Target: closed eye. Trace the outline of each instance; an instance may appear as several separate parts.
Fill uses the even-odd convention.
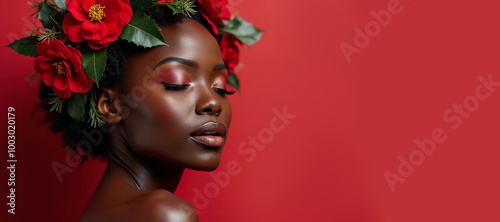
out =
[[[168,91],[169,90],[181,90],[186,88],[192,85],[188,84],[171,84],[164,82],[162,82],[162,83]]]
[[[229,91],[225,89],[213,87],[212,89],[216,91],[218,93],[222,95],[232,95],[236,92],[233,90]]]

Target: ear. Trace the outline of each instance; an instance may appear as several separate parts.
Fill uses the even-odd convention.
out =
[[[116,124],[123,120],[123,114],[124,108],[120,98],[121,93],[118,89],[118,87],[107,88],[102,86],[97,92],[97,110],[102,120],[110,124]]]

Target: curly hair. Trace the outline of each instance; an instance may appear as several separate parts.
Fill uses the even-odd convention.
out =
[[[35,112],[40,111],[44,112],[44,116],[42,122],[49,124],[52,131],[56,133],[61,133],[62,144],[74,155],[80,155],[84,161],[90,155],[94,158],[101,156],[105,156],[110,146],[110,140],[108,132],[111,125],[106,123],[98,128],[93,128],[89,123],[76,120],[69,116],[67,112],[57,113],[59,112],[51,112],[52,105],[48,104],[53,92],[51,87],[47,86],[42,82],[39,88],[39,92],[38,96],[40,100],[36,107]],[[108,46],[107,53],[106,66],[102,77],[99,83],[100,87],[110,87],[123,79],[121,73],[121,69],[126,62],[127,56],[136,53],[140,50],[145,50],[145,48],[136,45],[127,41],[119,39]],[[159,7],[146,8],[145,14],[151,17],[159,26],[178,23],[182,23],[183,20],[188,17],[179,13],[174,15],[172,11],[167,7]],[[213,34],[209,24],[202,17],[197,11],[190,18],[200,23]],[[85,110],[90,110],[89,101],[86,101]],[[94,137],[96,130],[100,132],[99,138]],[[85,119],[89,119],[89,115],[87,111]]]

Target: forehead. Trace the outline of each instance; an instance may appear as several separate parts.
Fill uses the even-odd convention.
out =
[[[222,61],[222,58],[218,44],[212,34],[203,26],[199,23],[191,19],[184,19],[181,23],[177,23],[160,27],[160,28],[165,40],[169,46],[168,47],[168,52],[183,58],[195,60],[197,55],[210,53],[219,56]]]
[[[160,26],[161,31],[168,46],[159,46],[131,56],[126,61],[125,66],[125,70],[130,70],[132,69],[138,71],[147,67],[153,68],[157,64],[164,59],[170,57],[178,57],[191,60],[197,62],[202,67],[212,67],[215,65],[224,63],[222,57],[218,43],[210,32],[203,26],[197,22],[191,19],[184,19],[182,23],[178,23]]]

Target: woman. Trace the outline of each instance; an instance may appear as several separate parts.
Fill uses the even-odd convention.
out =
[[[72,0],[65,3],[66,8],[57,1],[52,5],[41,3],[38,8],[53,10],[52,18],[64,17],[61,28],[64,34],[57,32],[57,23],[50,29],[50,24],[40,16],[44,28],[38,38],[35,67],[42,79],[39,95],[42,108],[47,111],[45,120],[51,123],[53,131],[63,133],[63,142],[73,152],[84,157],[88,155],[108,157],[108,166],[94,194],[80,217],[80,221],[198,221],[196,212],[188,203],[173,194],[185,168],[207,171],[212,171],[218,167],[231,120],[231,107],[227,97],[235,92],[228,90],[228,79],[234,73],[236,46],[238,31],[227,26],[226,33],[218,33],[225,24],[222,20],[230,20],[224,1],[196,1],[199,12],[195,12],[193,1],[154,1],[142,6],[132,5],[127,1],[84,1]],[[148,31],[147,23],[149,18],[137,13],[141,9],[155,21],[161,35],[160,41],[168,44],[147,45],[145,36],[134,36],[127,31],[134,30],[135,24],[143,25],[137,29]],[[100,130],[98,142],[90,146],[82,131]],[[120,26],[124,27],[118,39],[115,29]],[[96,71],[105,59],[102,75]],[[260,37],[260,31],[254,29],[256,42]],[[117,38],[110,36],[114,31]],[[148,33],[155,35],[154,30]],[[109,18],[117,14],[113,20]]]
[[[170,46],[162,46],[129,56],[123,67],[122,79],[109,87],[102,87],[98,94],[97,106],[101,118],[106,122],[117,127],[110,133],[111,145],[108,166],[98,187],[82,216],[82,221],[108,221],[112,220],[123,221],[197,221],[196,212],[183,200],[172,194],[180,180],[184,168],[199,170],[213,170],[217,168],[231,118],[231,107],[225,94],[233,93],[226,90],[227,69],[224,64],[217,42],[211,33],[199,23],[188,17],[181,22],[160,26],[163,35]],[[122,100],[122,95],[131,95],[134,88],[144,88],[144,95],[132,105]],[[155,67],[150,73],[146,71],[145,67]],[[152,83],[144,84],[151,77]]]

